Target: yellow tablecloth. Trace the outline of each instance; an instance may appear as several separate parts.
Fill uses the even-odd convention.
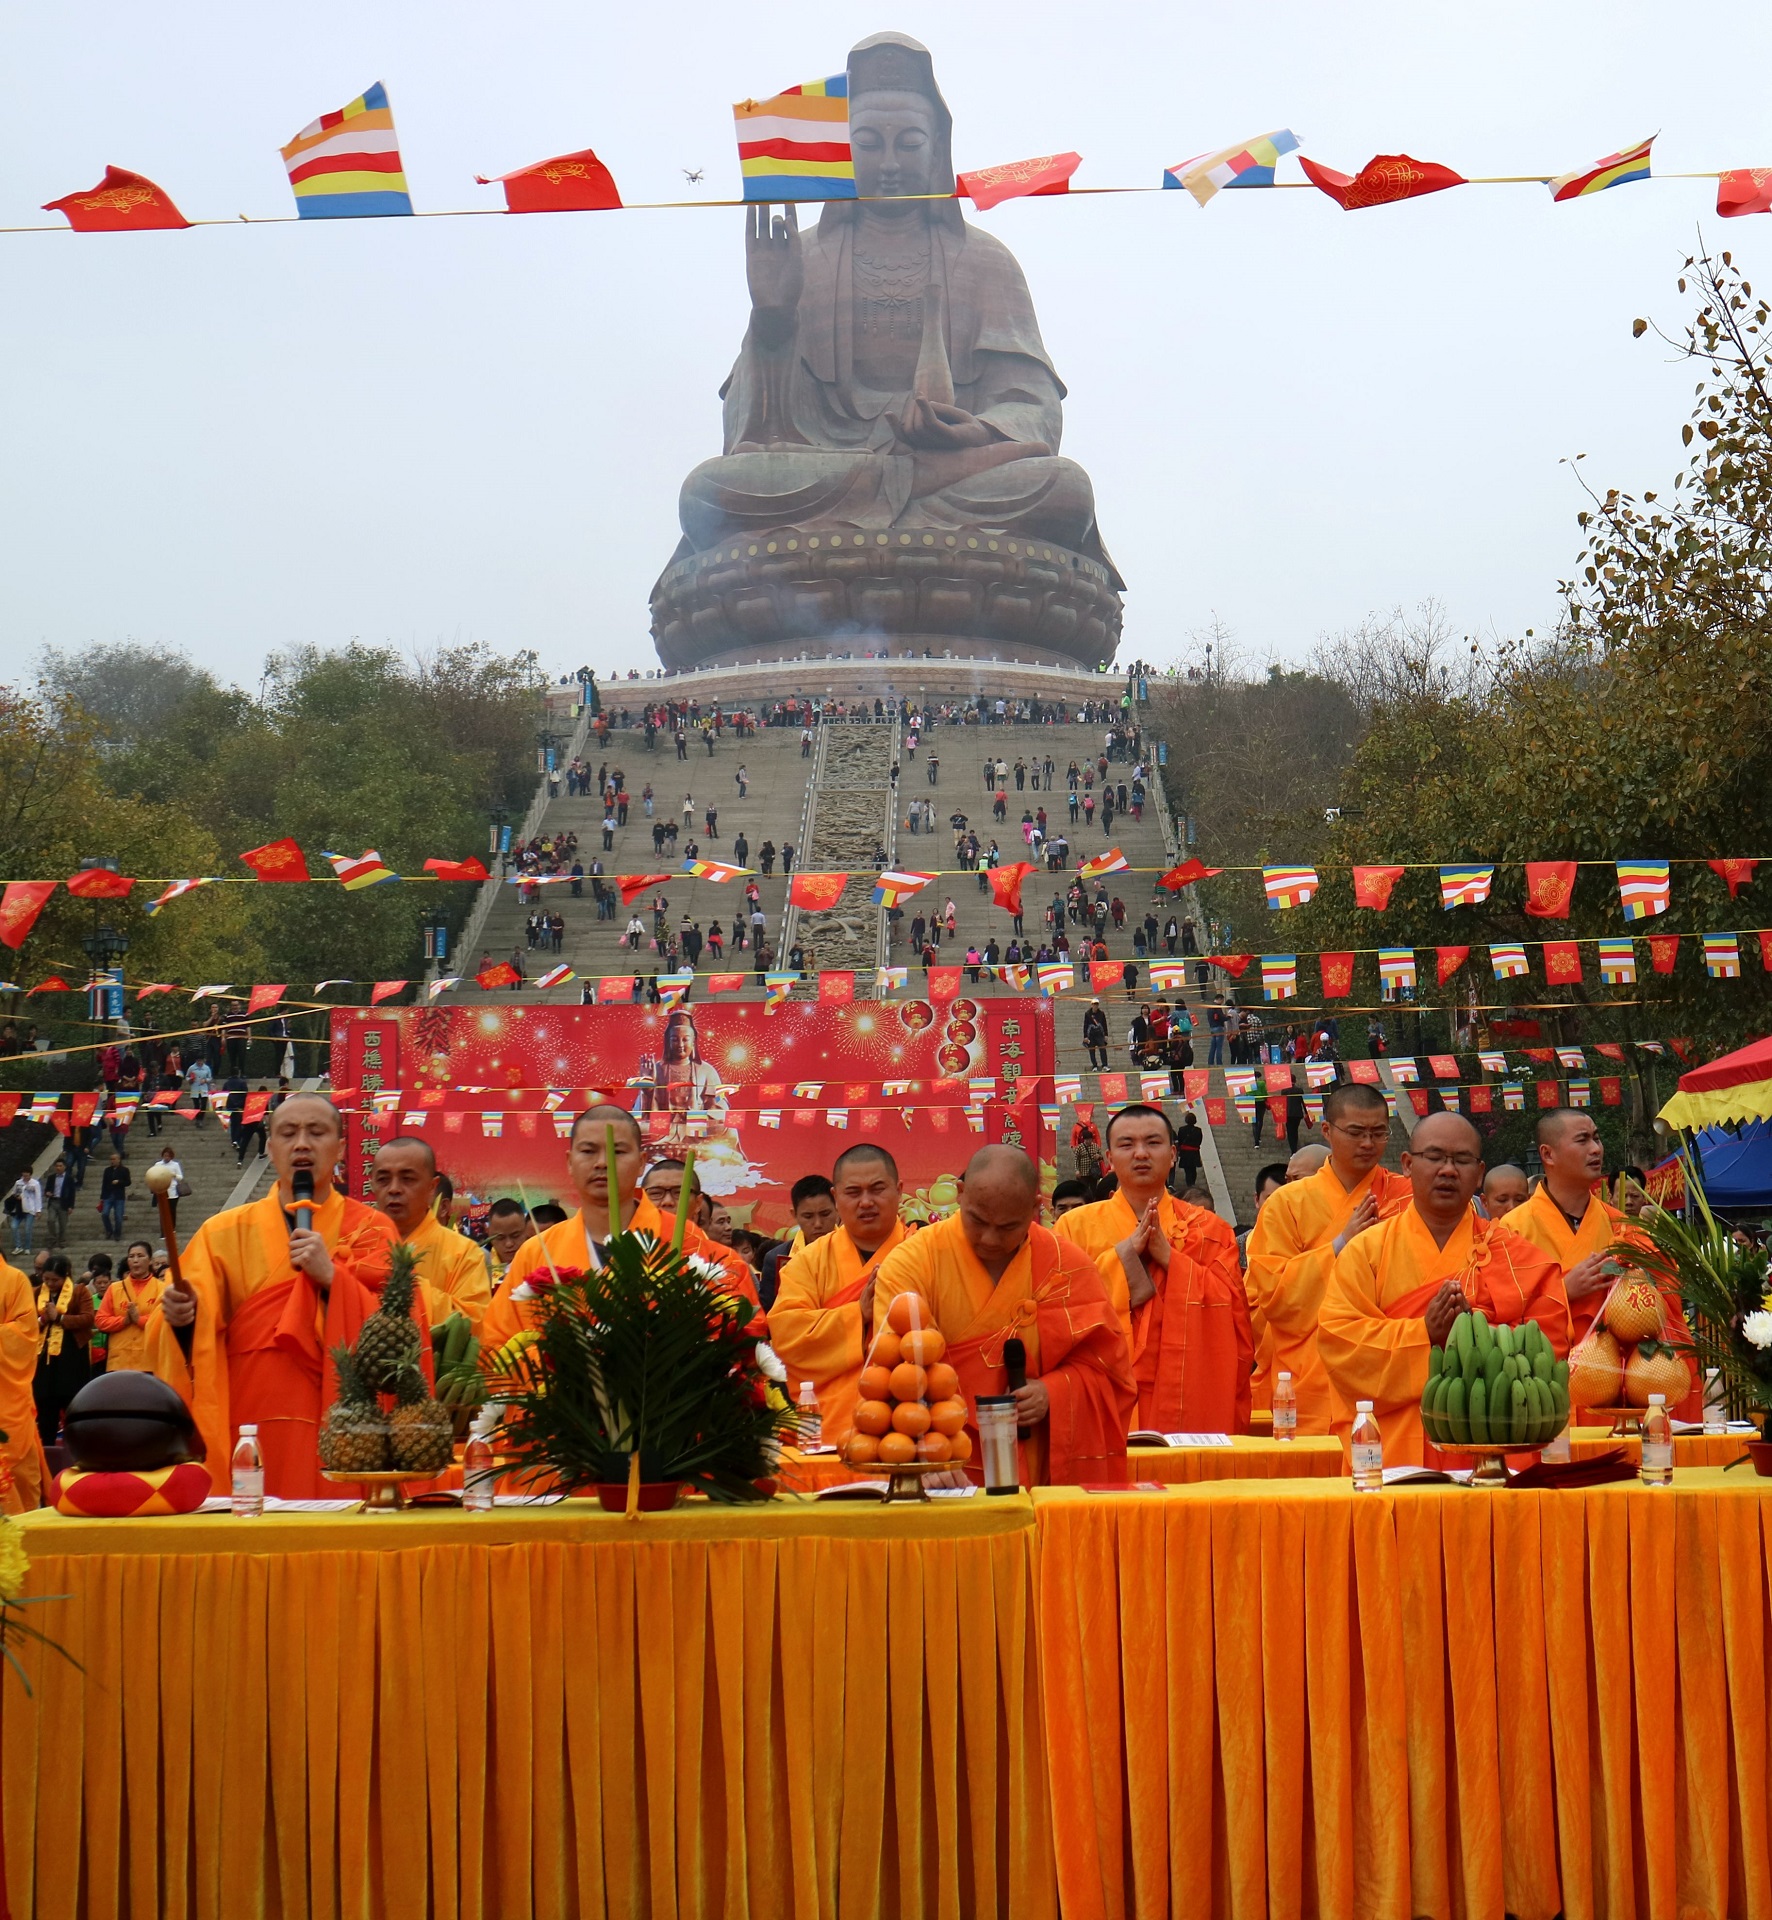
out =
[[[742,1512],[696,1507],[631,1523],[579,1503],[527,1512],[97,1521],[30,1515],[31,1591],[72,1596],[34,1614],[85,1666],[32,1657],[33,1701],[11,1680],[0,1692],[8,1888],[19,1916],[328,1917],[709,1916],[1051,1916],[1055,1909],[1032,1616],[1035,1535],[1029,1499],[977,1499],[906,1510],[778,1502]]]
[[[1371,1920],[1432,1916],[1762,1916],[1772,1910],[1769,1852],[1768,1555],[1772,1550],[1772,1491],[1748,1471],[1680,1470],[1672,1491],[1625,1485],[1552,1493],[1426,1488],[1359,1494],[1345,1481],[1225,1482],[1175,1494],[1103,1498],[1072,1490],[1038,1491],[1041,1641],[1058,1874],[1065,1920],[1315,1913]]]
[[[1674,1453],[1676,1472],[1686,1467],[1725,1466],[1746,1456],[1746,1442],[1756,1436],[1745,1434],[1691,1434],[1674,1436]],[[1571,1455],[1576,1460],[1613,1448],[1623,1448],[1633,1460],[1640,1459],[1640,1445],[1637,1436],[1612,1436],[1607,1429],[1574,1427],[1570,1431]],[[1735,1471],[1752,1477],[1751,1465],[1744,1465]]]

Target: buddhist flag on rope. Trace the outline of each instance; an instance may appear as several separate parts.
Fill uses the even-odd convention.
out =
[[[908,981],[909,968],[904,966],[887,966],[876,969],[876,990],[883,994],[906,985]]]
[[[1616,867],[1620,896],[1625,918],[1632,921],[1661,915],[1668,911],[1670,900],[1669,861],[1620,861]]]
[[[1645,180],[1651,177],[1651,149],[1655,135],[1635,145],[1605,158],[1589,167],[1556,177],[1546,182],[1556,203],[1606,190],[1613,187]]]
[[[1543,960],[1547,984],[1579,984],[1583,978],[1580,945],[1576,942],[1545,942],[1543,949]]]
[[[204,885],[214,883],[210,877],[202,877],[176,880],[170,883],[160,895],[145,905],[144,911],[150,916],[157,914],[167,904],[192,892]]]
[[[1270,1002],[1289,999],[1296,996],[1297,982],[1296,954],[1269,954],[1261,957],[1261,982],[1264,999]]]
[[[1223,870],[1206,867],[1197,858],[1189,857],[1159,877],[1156,885],[1173,892],[1178,892],[1187,886],[1217,875]]]
[[[698,858],[684,861],[683,872],[717,883],[725,883],[748,874],[753,870],[745,867],[719,861]]]
[[[737,991],[742,989],[746,977],[743,972],[717,972],[707,975],[707,988],[710,994]]]
[[[0,939],[6,946],[15,950],[20,947],[55,890],[55,881],[15,881],[7,883],[0,897]]]
[[[1022,910],[1021,896],[1022,886],[1026,876],[1036,871],[1034,864],[1024,861],[985,870],[993,903],[1011,914],[1019,914]]]
[[[389,869],[375,850],[366,850],[362,855],[355,858],[324,852],[323,856],[333,868],[338,879],[347,890],[356,891],[399,880],[401,876]]]
[[[1072,964],[1060,963],[1039,963],[1035,970],[1039,991],[1048,996],[1070,991],[1075,986],[1075,973]]]
[[[1568,916],[1577,869],[1574,861],[1526,863],[1526,885],[1525,912],[1532,917],[1563,918]]]
[[[1493,882],[1494,866],[1453,865],[1439,867],[1442,906],[1448,910],[1456,906],[1481,904],[1488,899]]]
[[[190,225],[166,193],[153,182],[136,173],[107,164],[103,179],[92,189],[44,204],[43,210],[62,212],[75,232],[111,232],[185,228]]]
[[[1159,992],[1184,989],[1186,982],[1186,963],[1179,961],[1155,961],[1150,963],[1149,971],[1151,988]]]
[[[1756,859],[1738,858],[1711,859],[1706,863],[1727,885],[1731,899],[1736,898],[1742,887],[1752,883],[1758,863]],[[70,891],[74,887],[70,881]]]
[[[1054,1076],[1054,1091],[1055,1099],[1064,1104],[1074,1104],[1080,1100],[1082,1088],[1080,1074],[1068,1073],[1061,1073]]]
[[[810,911],[829,912],[839,903],[850,876],[845,872],[799,872],[791,877],[788,892],[788,904]]]
[[[794,984],[800,978],[797,972],[786,970],[778,971],[770,970],[765,973],[766,1004],[765,1013],[772,1013],[790,998]]]
[[[514,213],[619,209],[622,205],[619,191],[606,166],[591,149],[586,149],[547,160],[495,178],[475,176],[477,184],[498,184],[504,186],[507,212]]]
[[[1261,870],[1264,890],[1269,908],[1273,910],[1289,909],[1308,903],[1320,884],[1315,868],[1294,866],[1263,866]]]
[[[1418,197],[1466,184],[1464,177],[1438,163],[1418,161],[1406,154],[1376,156],[1352,177],[1300,156],[1300,164],[1308,179],[1346,211],[1360,210]]]
[[[1739,217],[1759,213],[1772,212],[1772,168],[1728,169],[1719,174],[1716,210],[1720,217]]]
[[[1187,190],[1202,207],[1222,188],[1273,187],[1278,158],[1297,149],[1299,142],[1291,130],[1282,128],[1263,134],[1240,145],[1197,156],[1164,170],[1162,188]]]
[[[1591,1081],[1586,1078],[1571,1078],[1567,1084],[1567,1104],[1574,1108],[1584,1108],[1591,1105]]]
[[[970,198],[981,212],[1011,198],[1068,193],[1069,181],[1081,163],[1081,156],[1072,151],[963,172],[957,176],[956,196]]]
[[[1355,866],[1352,870],[1356,906],[1381,911],[1388,907],[1392,891],[1405,870],[1402,866]]]
[[[1504,1074],[1506,1070],[1505,1054],[1499,1051],[1483,1050],[1478,1053],[1479,1064],[1484,1072],[1497,1075]]]
[[[400,157],[391,109],[385,88],[378,82],[339,111],[323,114],[281,149],[301,218],[344,218],[410,216],[413,210]]]
[[[1567,1070],[1577,1073],[1584,1073],[1588,1067],[1583,1050],[1577,1046],[1560,1046],[1555,1049],[1556,1060]]]
[[[1128,870],[1129,863],[1121,851],[1116,847],[1081,863],[1079,871],[1083,879],[1101,878],[1111,873]]]
[[[436,858],[426,859],[423,869],[440,882],[477,882],[486,880],[489,876],[483,861],[475,856],[463,861],[459,861]]]
[[[1417,1062],[1413,1056],[1401,1056],[1391,1059],[1392,1079],[1399,1085],[1411,1085],[1418,1084],[1420,1076]]]
[[[733,107],[744,198],[749,201],[769,201],[854,198],[856,191],[848,121],[848,81],[845,73],[786,89],[775,96],[739,102]]]
[[[1612,985],[1633,985],[1637,980],[1634,941],[1628,938],[1600,938],[1597,943],[1599,968],[1602,983]]]
[[[658,975],[656,982],[660,997],[660,1005],[667,1013],[682,1005],[693,985],[695,976],[692,970],[684,969]]]
[[[1394,997],[1404,990],[1413,991],[1416,985],[1416,967],[1413,949],[1390,947],[1378,949],[1378,966],[1382,993],[1387,997]]]
[[[1529,971],[1529,964],[1523,945],[1519,943],[1491,944],[1490,951],[1494,976],[1498,981],[1526,975]]]
[[[656,887],[667,884],[674,876],[661,873],[616,876],[616,882],[623,904],[631,906],[641,896]]]
[[[68,892],[77,897],[89,899],[118,899],[127,897],[135,883],[134,879],[107,868],[92,867],[86,868],[72,876],[65,882]]]
[[[310,877],[303,852],[298,842],[292,838],[285,838],[239,854],[240,861],[252,868],[261,882],[294,883],[307,881]]]
[[[1740,954],[1737,936],[1733,933],[1711,933],[1702,936],[1703,956],[1707,973],[1714,979],[1738,978],[1740,974]]]
[[[1319,954],[1319,967],[1323,997],[1348,997],[1353,989],[1354,955],[1352,951],[1338,951]]]
[[[937,877],[935,873],[887,870],[880,874],[872,895],[873,903],[890,907],[898,905],[932,883]]]
[[[569,982],[577,977],[573,969],[563,964],[547,970],[536,978],[534,985],[537,990],[551,989]]]
[[[1511,1082],[1503,1084],[1503,1106],[1505,1111],[1522,1111],[1524,1107],[1524,1097],[1523,1084],[1518,1082]]]

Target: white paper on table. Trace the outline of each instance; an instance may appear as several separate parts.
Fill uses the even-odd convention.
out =
[[[301,1498],[289,1499],[266,1495],[264,1506],[266,1513],[279,1512],[328,1513],[354,1510],[361,1504],[358,1500],[347,1498]]]

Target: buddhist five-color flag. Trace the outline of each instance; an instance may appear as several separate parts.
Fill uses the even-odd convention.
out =
[[[1645,180],[1651,177],[1651,149],[1655,135],[1635,145],[1608,156],[1586,168],[1555,177],[1548,182],[1554,201],[1559,202],[1599,192],[1620,185]]]
[[[1527,974],[1530,968],[1523,945],[1519,943],[1491,944],[1490,951],[1494,975],[1498,981]]]
[[[909,970],[907,966],[884,966],[876,969],[876,989],[883,994],[907,985]]]
[[[360,856],[352,858],[325,851],[323,856],[333,868],[338,879],[347,890],[356,891],[398,880],[401,876],[389,869],[375,850],[367,850]]]
[[[1202,207],[1222,188],[1274,186],[1276,164],[1280,156],[1298,149],[1298,140],[1291,130],[1282,128],[1264,134],[1239,145],[1198,156],[1165,169],[1162,180],[1163,188],[1187,190]]]
[[[323,114],[281,149],[301,218],[342,218],[403,216],[413,214],[386,89],[378,82],[339,111]]]
[[[534,984],[537,989],[550,989],[568,983],[577,977],[573,969],[569,966],[563,964],[549,969],[537,977]]]
[[[765,1013],[772,1013],[790,997],[795,983],[800,977],[797,972],[789,970],[766,970],[764,980],[766,994]]]
[[[1129,863],[1119,848],[1115,847],[1082,862],[1079,870],[1081,878],[1088,879],[1103,877],[1111,873],[1128,870]]]
[[[764,100],[748,99],[733,106],[744,199],[754,201],[854,198],[856,191],[848,121],[848,81],[845,73],[790,88]]]
[[[698,858],[684,860],[683,872],[717,883],[725,883],[754,871],[743,866],[714,860]]]
[[[1378,950],[1378,967],[1382,992],[1387,997],[1393,997],[1405,990],[1413,991],[1416,985],[1416,969],[1414,953],[1411,948],[1383,947]]]
[[[1440,866],[1439,873],[1443,908],[1449,909],[1455,906],[1480,904],[1488,899],[1493,884],[1494,866],[1460,865]]]
[[[1641,860],[1617,863],[1616,868],[1621,901],[1625,918],[1632,921],[1660,915],[1668,911],[1670,900],[1669,861]]]
[[[1289,999],[1296,996],[1297,982],[1296,954],[1268,954],[1261,957],[1261,982],[1264,999],[1271,1002]]]
[[[1740,954],[1737,936],[1732,932],[1722,933],[1708,933],[1702,936],[1703,958],[1707,973],[1713,978],[1737,978],[1740,973]]]
[[[1608,937],[1599,939],[1597,943],[1600,973],[1603,984],[1630,985],[1636,982],[1636,965],[1634,941],[1627,937]]]
[[[1048,996],[1073,990],[1075,983],[1074,967],[1069,962],[1038,963],[1035,970],[1039,992]]]
[[[1397,1056],[1390,1061],[1393,1080],[1400,1085],[1414,1085],[1419,1082],[1420,1076],[1417,1061],[1413,1056]]]
[[[886,870],[880,874],[872,895],[874,904],[891,907],[914,895],[930,884],[937,876],[933,873],[898,870]]]
[[[1318,876],[1314,868],[1306,866],[1263,866],[1261,870],[1264,890],[1269,908],[1276,910],[1293,908],[1308,903],[1319,886]]]
[[[1558,1046],[1555,1050],[1556,1058],[1561,1065],[1570,1071],[1581,1074],[1588,1068],[1584,1052],[1579,1046],[1570,1046]]]
[[[1506,1072],[1505,1053],[1493,1050],[1481,1050],[1478,1054],[1479,1065],[1485,1072],[1498,1075]]]
[[[1158,992],[1183,989],[1186,984],[1186,963],[1181,961],[1152,961],[1149,968],[1151,988]]]
[[[1567,1084],[1567,1105],[1576,1108],[1585,1108],[1591,1104],[1591,1081],[1587,1078],[1570,1078]]]
[[[1080,1074],[1059,1073],[1054,1075],[1054,1093],[1057,1101],[1067,1104],[1076,1104],[1081,1098],[1082,1085]]]
[[[212,883],[210,877],[197,877],[172,881],[159,896],[145,905],[144,911],[150,916],[157,914],[167,904],[190,893],[203,886]]]
[[[1510,1082],[1503,1085],[1503,1106],[1505,1111],[1522,1111],[1524,1107],[1524,1097],[1523,1084],[1518,1082]]]
[[[1250,1093],[1254,1089],[1257,1076],[1253,1071],[1237,1069],[1226,1069],[1224,1075],[1227,1093],[1234,1097]]]

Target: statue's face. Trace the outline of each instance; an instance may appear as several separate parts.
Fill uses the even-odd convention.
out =
[[[915,196],[931,192],[936,143],[936,119],[932,103],[913,93],[876,92],[855,98],[851,104],[850,135],[858,196],[865,198]]]
[[[674,1064],[694,1059],[694,1046],[693,1033],[684,1022],[673,1022],[667,1029],[665,1040],[665,1056],[667,1061]]]

